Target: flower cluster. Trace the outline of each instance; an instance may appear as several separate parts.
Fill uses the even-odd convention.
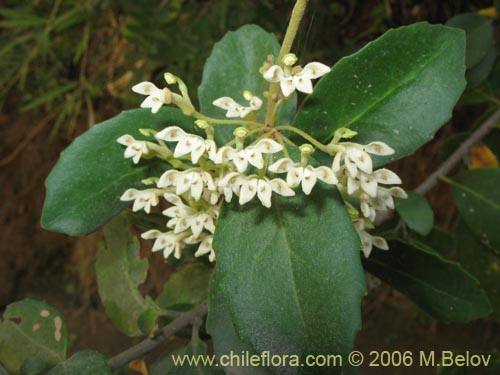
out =
[[[166,223],[164,230],[152,229],[142,234],[143,239],[154,239],[153,251],[162,251],[166,259],[171,255],[179,259],[185,246],[197,246],[194,256],[208,255],[211,261],[216,260],[212,243],[221,204],[236,199],[241,206],[256,199],[265,207],[271,208],[273,194],[287,197],[295,195],[298,189],[308,196],[319,181],[331,185],[336,185],[346,201],[353,202],[360,209],[350,210],[353,223],[362,243],[362,251],[368,257],[373,246],[383,249],[389,248],[383,238],[370,235],[367,231],[372,225],[378,212],[394,208],[393,197],[405,197],[406,193],[401,188],[392,186],[401,183],[400,177],[388,169],[375,169],[370,155],[390,155],[395,151],[384,143],[378,141],[363,145],[348,141],[358,133],[348,129],[338,129],[330,143],[325,145],[307,136],[313,144],[300,145],[300,160],[293,160],[286,145],[294,143],[280,130],[295,130],[290,126],[273,127],[246,120],[250,114],[261,109],[262,100],[246,91],[242,94],[249,104],[245,107],[229,97],[218,98],[212,104],[226,111],[226,118],[241,118],[234,123],[244,125],[234,130],[234,140],[221,146],[214,141],[215,126],[228,121],[209,118],[195,111],[190,101],[185,86],[179,78],[168,73],[164,76],[169,84],[178,83],[182,96],[165,89],[161,90],[148,81],[134,86],[133,90],[148,96],[140,106],[150,108],[155,114],[163,104],[174,104],[186,113],[196,118],[195,124],[204,131],[205,135],[192,134],[177,126],[170,126],[158,132],[143,129],[141,133],[154,137],[154,141],[137,140],[128,134],[119,138],[118,142],[126,147],[124,155],[136,164],[142,159],[158,157],[167,161],[172,166],[160,176],[144,180],[147,185],[156,184],[143,190],[128,189],[120,199],[133,202],[132,210],[150,213],[154,207],[162,208]],[[312,80],[329,72],[329,67],[319,63],[309,63],[303,68],[293,67],[297,59],[289,53],[283,60],[283,65],[268,66],[263,72],[264,79],[280,84],[282,100],[288,100],[295,91],[312,93]],[[317,148],[333,157],[331,164],[318,166],[310,156]],[[296,129],[299,136],[304,133]]]

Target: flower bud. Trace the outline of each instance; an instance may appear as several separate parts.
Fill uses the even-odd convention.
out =
[[[292,53],[288,53],[283,57],[282,62],[287,66],[294,66],[298,59],[296,55]]]

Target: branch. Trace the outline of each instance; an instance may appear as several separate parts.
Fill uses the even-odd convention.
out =
[[[498,109],[480,126],[475,130],[472,134],[445,162],[414,190],[417,193],[424,194],[431,190],[437,183],[439,177],[447,175],[462,159],[473,145],[479,141],[491,131],[500,120],[500,109]]]
[[[454,152],[450,156],[445,162],[422,182],[418,187],[414,189],[415,192],[423,195],[430,191],[438,182],[439,177],[447,175],[462,159],[468,152],[470,148],[488,134],[496,125],[500,120],[500,109],[497,109],[487,120],[475,130],[467,140],[463,142],[459,148]],[[378,216],[375,223],[377,226],[394,217],[394,211],[388,211],[380,213]]]
[[[189,325],[194,323],[202,317],[207,314],[208,308],[208,304],[206,300],[196,307],[189,311],[181,314],[173,321],[161,329],[159,333],[153,337],[147,339],[117,355],[109,360],[108,365],[112,371],[119,369],[133,360],[141,357],[148,353],[160,345],[167,339],[174,335],[179,331]]]

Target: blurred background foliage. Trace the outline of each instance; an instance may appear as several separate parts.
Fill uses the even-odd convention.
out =
[[[163,72],[168,70],[184,78],[191,90],[191,95],[196,99],[196,88],[201,79],[202,67],[214,43],[222,37],[227,30],[233,30],[246,23],[257,23],[281,38],[286,26],[293,0],[249,0],[245,1],[225,0],[106,0],[6,0],[0,10],[0,104],[3,111],[14,112],[39,111],[52,126],[52,133],[63,127],[71,133],[78,127],[85,124],[89,126],[111,115],[119,109],[137,105],[139,100],[130,93],[130,86],[141,80],[159,81]],[[421,20],[444,23],[451,15],[488,5],[488,1],[407,1],[311,0],[309,11],[296,44],[296,51],[302,61],[318,60],[332,64],[342,56],[351,53],[389,28]]]

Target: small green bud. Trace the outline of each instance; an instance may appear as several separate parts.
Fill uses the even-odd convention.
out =
[[[352,138],[358,134],[357,132],[352,130],[348,128],[340,128],[336,130],[334,137],[335,138],[341,139],[342,138],[348,139]]]
[[[250,101],[254,96],[250,91],[246,90],[243,92],[243,96],[245,100]]]
[[[199,128],[203,129],[207,129],[211,127],[207,121],[200,119],[199,119],[195,121],[195,123]]]
[[[313,146],[309,144],[304,144],[299,147],[299,148],[302,154],[304,155],[308,155],[312,154],[315,150]]]
[[[140,128],[139,131],[142,135],[147,136],[145,137],[153,136],[158,132],[152,129],[148,129]]]
[[[282,62],[287,66],[294,66],[298,59],[296,55],[292,53],[288,53],[283,57]]]
[[[153,185],[155,184],[160,180],[156,177],[152,177],[145,179],[141,180],[141,183],[145,185]]]
[[[243,127],[239,127],[234,130],[233,135],[237,138],[245,138],[249,132],[248,129],[247,129]]]
[[[171,73],[168,72],[164,74],[164,78],[168,85],[169,84],[175,84],[177,82],[177,78]]]

